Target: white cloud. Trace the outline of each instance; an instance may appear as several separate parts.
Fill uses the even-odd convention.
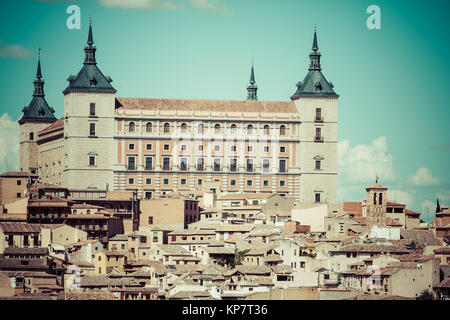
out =
[[[432,218],[435,217],[436,206],[436,202],[430,201],[431,200],[426,200],[421,202],[420,206],[423,219],[423,220],[427,221],[431,221]]]
[[[428,169],[423,167],[419,168],[418,168],[415,174],[410,176],[409,178],[409,182],[416,186],[432,186],[437,185],[440,183],[440,179],[432,176],[432,172]]]
[[[23,46],[15,44],[5,44],[3,43],[3,39],[0,38],[0,57],[5,58],[19,58],[19,59],[32,57],[32,51],[23,47]]]
[[[339,170],[338,174],[340,179],[346,184],[361,183],[367,183],[374,182],[377,175],[383,181],[393,181],[396,177],[393,166],[392,156],[389,152],[389,150],[386,137],[383,136],[376,139],[369,145],[358,145],[351,147],[348,140],[343,140],[338,143],[338,166]]]
[[[233,13],[235,12],[231,9],[227,7],[219,0],[189,0],[190,4],[194,7],[201,10],[213,13],[224,14],[228,14]]]
[[[403,204],[406,204],[407,208],[411,208],[414,204],[415,196],[415,191],[413,190],[406,191],[395,189],[388,189],[387,194],[387,200],[392,201]]]
[[[173,0],[129,0],[125,1],[121,0],[99,0],[100,4],[105,7],[112,8],[128,9],[147,10],[161,10],[159,9],[168,10],[174,10],[179,9],[183,6],[179,4],[175,4]]]
[[[0,173],[11,171],[18,171],[19,167],[19,126],[17,122],[12,120],[8,114],[4,113],[0,118]]]

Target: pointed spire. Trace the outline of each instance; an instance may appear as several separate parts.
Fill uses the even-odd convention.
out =
[[[43,88],[44,84],[44,80],[42,80],[42,76],[40,60],[40,53],[41,49],[39,46],[38,53],[38,60],[36,76],[36,80],[33,81],[34,87],[34,88],[33,96],[38,96],[43,97],[44,95],[44,90]]]
[[[41,70],[40,59],[40,55],[41,49],[39,46],[38,53],[38,63],[36,77],[37,79],[41,79],[42,77]]]
[[[309,56],[310,56],[310,65],[309,70],[315,70],[319,71],[321,70],[320,59],[321,55],[318,51],[317,36],[316,28],[315,26],[313,41],[312,51]]]
[[[437,201],[436,212],[437,213],[441,212],[440,203],[439,205],[439,200],[437,197]]]
[[[92,20],[90,20],[89,30],[88,35],[87,45],[84,50],[85,52],[85,59],[84,64],[96,64],[95,54],[96,48],[93,44],[92,27]]]
[[[316,25],[315,27],[314,34],[313,45],[312,49],[314,52],[318,51],[317,38]]]
[[[93,46],[91,45],[95,42],[93,42],[92,29],[92,18],[90,17],[89,31],[88,35],[88,39],[87,43],[89,46]]]
[[[251,72],[249,85],[247,88],[248,93],[247,98],[247,100],[257,100],[257,88],[255,80],[254,71],[253,60],[252,63]]]

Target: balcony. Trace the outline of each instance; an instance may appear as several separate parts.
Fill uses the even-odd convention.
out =
[[[204,165],[202,164],[198,164],[197,167],[197,171],[204,171]]]
[[[127,167],[127,170],[136,170],[136,166],[134,165],[129,164]]]
[[[180,170],[183,171],[187,171],[187,164],[182,162],[180,165]]]
[[[254,170],[253,165],[247,165],[246,170],[248,172],[253,172]]]
[[[214,171],[221,171],[220,165],[216,165],[215,163],[214,167]]]
[[[279,172],[282,173],[288,172],[287,171],[285,166],[280,166],[279,168]]]
[[[171,170],[170,165],[166,164],[163,164],[162,170]]]
[[[231,164],[230,167],[230,171],[235,172],[237,171],[237,165],[235,164]]]
[[[314,142],[323,142],[324,141],[324,137],[322,136],[315,136],[314,138]]]
[[[319,116],[316,116],[315,118],[315,122],[318,123],[323,123],[323,117]]]

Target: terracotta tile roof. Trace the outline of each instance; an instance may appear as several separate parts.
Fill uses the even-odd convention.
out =
[[[293,102],[256,101],[250,100],[202,100],[170,99],[138,98],[121,98],[119,97],[115,99],[119,102],[118,107],[123,107],[124,109],[145,110],[169,110],[192,111],[210,111],[235,112],[266,112],[289,113],[297,113],[297,110]]]
[[[403,204],[402,204],[390,201],[387,201],[386,205],[388,206],[392,206],[390,207],[395,206],[404,207],[407,205]]]
[[[362,203],[360,202],[344,202],[343,205],[343,210],[347,212],[361,216],[362,214]]]
[[[401,239],[406,239],[414,241],[416,247],[424,248],[424,247],[429,245],[438,246],[442,245],[441,241],[437,239],[436,238],[434,232],[430,230],[415,230],[402,229],[400,232]]]
[[[39,175],[26,172],[8,172],[1,174],[0,177],[34,177],[39,177],[37,176]]]
[[[335,250],[331,250],[330,253],[344,253],[351,252],[382,253],[401,253],[405,254],[410,252],[404,248],[392,245],[386,245],[364,244],[351,244],[353,245],[348,245],[343,247],[343,248]]]
[[[292,274],[294,270],[291,267],[287,265],[281,265],[283,264],[272,267],[272,270],[275,274],[280,275]]]
[[[440,247],[442,248],[435,249],[434,252],[436,254],[450,254],[450,247]]]
[[[370,189],[387,189],[387,187],[380,185],[382,184],[376,183],[371,185],[365,188],[367,189],[365,190]]]
[[[408,209],[406,209],[404,210],[407,215],[421,216],[420,215],[422,214]]]
[[[5,233],[39,233],[41,230],[41,225],[39,224],[18,223],[17,223],[0,223],[0,227],[3,231]]]
[[[248,194],[242,193],[228,193],[230,194],[223,195],[217,199],[218,201],[225,200],[232,200],[251,199],[265,199],[270,197],[274,195],[273,193],[252,193]]]
[[[56,131],[64,128],[64,117],[62,117],[60,118],[47,127],[38,132],[38,136],[44,135],[54,131]]]
[[[224,247],[205,247],[204,250],[210,254],[226,254],[233,255],[234,253],[235,252],[231,250]]]
[[[247,225],[229,225],[221,226],[216,229],[216,231],[223,232],[247,232],[251,231],[254,227],[254,225],[250,225],[246,224]]]
[[[101,209],[99,210],[105,209],[105,207],[93,205],[91,204],[81,203],[83,204],[77,203],[76,203],[71,206],[71,209]]]
[[[450,288],[450,277],[448,277],[445,279],[435,286],[435,287],[440,288]]]
[[[262,275],[270,274],[270,268],[269,268],[265,266],[244,265],[239,265],[237,266],[236,267],[237,271],[243,274],[247,274]]]

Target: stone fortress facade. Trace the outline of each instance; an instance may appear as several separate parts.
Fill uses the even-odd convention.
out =
[[[168,192],[200,189],[206,182],[216,182],[224,193],[241,192],[247,193],[264,192],[279,193],[299,201],[337,203],[337,148],[338,96],[322,74],[316,32],[314,36],[309,69],[305,79],[297,83],[297,90],[288,102],[258,101],[254,70],[252,66],[247,99],[242,101],[133,98],[117,97],[109,76],[105,76],[97,66],[91,25],[90,25],[83,66],[77,75],[68,76],[69,85],[64,91],[64,116],[58,120],[53,116],[54,111],[45,100],[40,62],[39,58],[33,100],[23,110],[24,114],[20,121],[20,170],[39,174],[41,182],[62,185],[72,190],[90,189],[95,190],[136,191],[139,198],[158,198]]]

